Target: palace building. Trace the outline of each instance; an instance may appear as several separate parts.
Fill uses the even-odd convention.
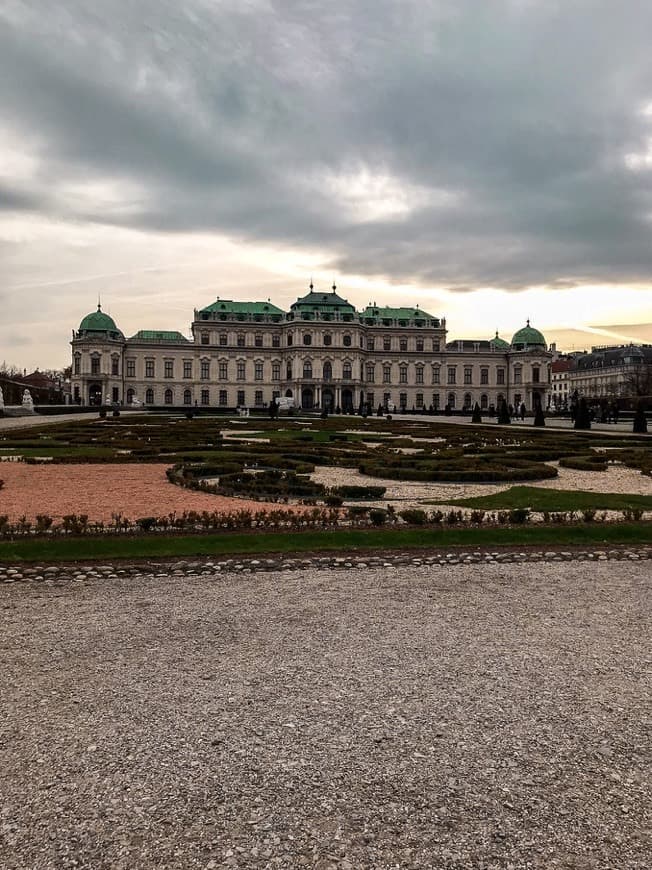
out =
[[[551,355],[543,335],[528,323],[508,342],[498,337],[447,341],[446,321],[417,307],[389,307],[370,304],[360,312],[336,292],[335,284],[329,292],[316,291],[311,283],[309,292],[284,311],[270,302],[245,302],[219,299],[194,312],[189,338],[177,331],[142,330],[127,338],[101,307],[84,317],[72,338],[72,400],[81,405],[117,404],[155,406],[199,406],[226,409],[267,407],[272,399],[288,398],[299,408],[351,411],[384,409],[415,410],[471,409],[477,403],[486,411],[503,399],[517,408],[523,402],[530,411],[539,401],[544,409],[549,403]]]

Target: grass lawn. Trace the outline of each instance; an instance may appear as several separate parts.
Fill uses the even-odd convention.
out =
[[[395,549],[407,550],[440,549],[454,547],[475,547],[532,546],[556,549],[569,546],[652,545],[652,523],[605,523],[561,526],[535,526],[471,528],[429,527],[409,528],[308,531],[297,533],[235,533],[180,535],[105,536],[68,538],[46,538],[0,542],[0,562],[37,562],[46,563],[103,560],[277,554],[291,555],[318,551],[335,552],[343,556]]]
[[[569,490],[560,490],[523,486],[515,486],[503,492],[488,495],[455,500],[450,500],[450,504],[467,508],[493,510],[521,508],[529,508],[536,511],[566,511],[587,509],[610,510],[622,510],[626,508],[640,508],[644,510],[652,510],[652,496],[615,493],[604,493]]]

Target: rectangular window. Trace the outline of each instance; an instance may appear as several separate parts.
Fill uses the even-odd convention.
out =
[[[481,384],[486,386],[489,382],[489,370],[490,369],[482,367],[480,372],[481,378]]]
[[[419,384],[423,384],[424,382],[424,370],[422,366],[418,366],[416,369],[416,383]]]
[[[219,405],[224,406],[228,405],[227,404],[227,391],[225,390],[220,390],[219,393]]]
[[[505,369],[501,367],[496,369],[497,379],[496,383],[499,385],[505,385]]]
[[[522,382],[522,370],[520,366],[514,369],[514,384],[521,384]]]
[[[245,345],[245,336],[242,334],[238,334],[237,339],[237,346],[240,347],[244,347]]]
[[[78,375],[79,373],[80,375],[81,363],[81,359],[79,355],[75,355],[74,360],[74,374]]]
[[[256,334],[255,337],[254,342],[254,346],[257,347],[263,347],[263,336],[260,334]]]
[[[155,375],[155,361],[150,359],[145,361],[145,378],[153,378]]]
[[[406,338],[402,338],[399,341],[400,352],[407,352],[408,343]]]
[[[209,390],[207,389],[202,389],[200,395],[200,400],[202,405],[209,405]]]
[[[432,384],[440,384],[440,366],[433,366],[432,371]]]
[[[433,393],[432,398],[432,405],[434,410],[439,410],[440,406],[440,397],[438,393]]]
[[[119,401],[119,388],[117,387],[113,387],[112,390],[112,402],[114,403],[118,403]]]
[[[468,366],[464,366],[464,385],[472,385],[472,367]]]
[[[183,360],[183,377],[187,379],[192,378],[192,360]]]
[[[220,380],[224,380],[228,379],[228,363],[224,361],[220,361],[218,364],[218,376]]]
[[[112,375],[116,376],[119,375],[119,358],[117,357],[112,357],[112,366],[111,371]]]
[[[456,368],[453,366],[450,367],[448,367],[447,374],[447,384],[456,384]]]
[[[209,335],[207,332],[203,332],[202,331],[200,340],[202,345],[208,345],[209,343]]]
[[[209,379],[210,375],[210,360],[201,360],[200,367],[200,377],[203,381]]]
[[[417,338],[416,341],[416,351],[419,352],[423,352],[424,350],[424,340],[421,338]]]
[[[240,406],[244,406],[245,404],[245,391],[243,390],[238,390],[237,393],[237,405]]]
[[[263,391],[261,390],[256,390],[255,393],[254,404],[257,406],[261,406],[263,403]]]
[[[375,348],[375,342],[374,338],[368,338],[367,341],[367,350],[372,352]]]
[[[164,378],[173,378],[173,361],[169,360],[164,360]]]
[[[406,409],[407,407],[407,393],[403,392],[399,394],[399,404],[401,409]]]
[[[368,406],[372,411],[374,408],[375,403],[374,400],[374,393],[369,391],[366,395],[366,401]]]
[[[281,377],[281,367],[280,363],[272,363],[272,381],[280,381]]]
[[[372,365],[367,365],[366,370],[366,379],[369,383],[374,381],[375,373],[375,367]]]
[[[263,379],[263,362],[255,362],[254,372],[254,376],[255,380],[262,381]]]
[[[399,370],[399,382],[402,384],[407,384],[408,380],[408,371],[407,366],[401,366]]]
[[[416,408],[418,409],[422,409],[424,404],[424,400],[423,393],[416,393]]]
[[[132,359],[128,359],[126,362],[126,373],[127,377],[136,377],[136,361]]]
[[[432,348],[433,352],[439,352],[440,350],[440,340],[438,339],[433,339],[432,342]]]
[[[273,335],[272,338],[272,347],[275,348],[279,348],[280,346],[280,335]]]
[[[383,383],[387,384],[391,383],[391,365],[383,365]]]
[[[91,374],[96,375],[100,374],[100,357],[91,357]]]
[[[219,338],[219,346],[225,347],[228,343],[228,335],[225,333],[220,333]]]
[[[245,380],[245,362],[239,361],[236,366],[237,371],[236,376],[238,380]]]
[[[533,367],[532,370],[532,379],[533,383],[539,383],[540,381],[540,369],[537,367]]]
[[[391,349],[391,339],[388,335],[383,338],[383,350],[386,351],[390,351]]]
[[[391,400],[391,395],[388,391],[383,394],[383,405],[386,409]]]

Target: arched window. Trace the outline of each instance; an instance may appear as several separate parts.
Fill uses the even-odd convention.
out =
[[[185,405],[190,405],[192,402],[192,394],[190,389],[185,389],[183,395],[183,401]]]
[[[173,404],[173,393],[172,389],[169,388],[165,390],[164,395],[164,403],[169,405]]]
[[[332,344],[332,335],[329,333],[325,333],[323,337],[323,342],[324,346],[331,346]]]
[[[350,347],[352,343],[351,335],[346,333],[343,337],[343,346],[348,347]]]
[[[456,398],[455,393],[449,393],[448,396],[448,404],[451,409],[454,409],[456,404]]]
[[[481,409],[485,410],[486,409],[488,408],[488,398],[487,394],[482,394],[481,397],[480,403]]]
[[[303,364],[303,379],[312,379],[313,375],[312,370],[312,364],[310,360],[305,360]]]
[[[304,333],[303,336],[303,343],[306,347],[307,346],[311,345],[312,341],[312,335],[308,333]]]
[[[148,404],[153,404],[154,402],[154,392],[152,388],[148,388],[146,391],[145,396],[145,403]]]
[[[350,362],[344,362],[342,370],[342,376],[344,380],[352,380],[352,367]]]
[[[134,404],[133,403],[135,394],[135,390],[133,388],[129,388],[127,391],[126,396],[126,401],[128,405]]]
[[[470,393],[465,393],[464,396],[464,410],[471,410],[472,398]]]
[[[323,363],[323,380],[328,381],[332,380],[332,366],[331,362],[327,361]]]

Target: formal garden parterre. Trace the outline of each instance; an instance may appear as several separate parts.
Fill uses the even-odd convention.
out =
[[[0,439],[0,478],[6,482],[0,493],[0,534],[6,538],[54,534],[204,531],[251,529],[287,531],[341,527],[424,525],[445,528],[457,525],[562,524],[605,520],[636,521],[649,519],[652,508],[652,451],[648,436],[532,430],[448,424],[428,419],[342,418],[234,419],[143,414],[7,431]]]

